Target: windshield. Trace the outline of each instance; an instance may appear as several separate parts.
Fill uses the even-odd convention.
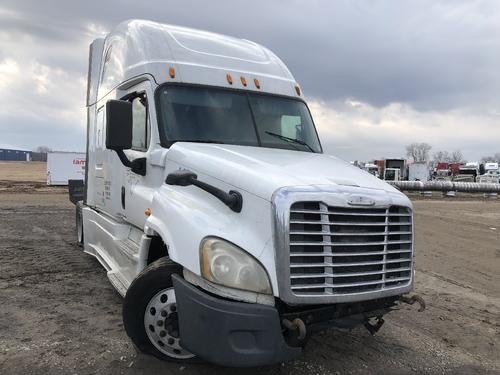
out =
[[[321,152],[321,147],[310,115],[306,105],[302,101],[274,96],[203,87],[179,86],[164,86],[159,89],[158,99],[159,105],[160,130],[162,137],[162,144],[168,147],[177,141],[230,144],[276,148],[313,152]]]

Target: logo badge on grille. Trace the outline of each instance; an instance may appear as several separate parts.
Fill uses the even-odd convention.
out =
[[[375,205],[375,200],[369,197],[360,195],[350,195],[348,199],[348,204],[352,205],[361,206],[371,206]]]

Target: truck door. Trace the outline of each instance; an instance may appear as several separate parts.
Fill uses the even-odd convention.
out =
[[[132,141],[132,149],[125,151],[129,159],[146,158],[146,175],[142,176],[126,168],[122,175],[121,198],[121,207],[123,215],[130,223],[138,227],[143,228],[146,218],[144,213],[146,209],[151,207],[152,196],[156,185],[155,176],[148,161],[150,153],[151,143],[151,110],[153,93],[149,82],[143,82],[132,89],[124,98],[132,103],[133,124]]]

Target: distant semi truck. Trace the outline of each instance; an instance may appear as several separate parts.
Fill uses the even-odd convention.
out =
[[[458,175],[454,177],[455,182],[456,181],[469,182],[476,182],[477,177],[481,174],[480,171],[480,167],[479,163],[475,162],[469,162],[464,165],[460,166]]]
[[[499,163],[495,162],[488,162],[484,164],[484,173],[490,173],[490,171],[494,171],[498,172],[499,170]]]
[[[403,159],[386,159],[384,165],[384,180],[394,181],[405,180],[406,178],[406,161]]]
[[[489,162],[484,164],[484,173],[477,177],[476,176],[476,180],[477,182],[486,183],[499,183],[500,181],[500,177],[499,164],[496,162]]]

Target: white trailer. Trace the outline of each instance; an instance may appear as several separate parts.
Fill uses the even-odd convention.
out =
[[[411,181],[428,181],[430,178],[429,169],[426,163],[414,163],[409,165],[409,169],[408,180]]]
[[[47,155],[47,185],[68,185],[68,180],[72,179],[77,180],[85,180],[85,174],[86,154],[81,152],[50,151]]]
[[[165,360],[190,361],[196,357],[225,366],[254,366],[290,360],[300,355],[307,338],[315,328],[327,325],[344,327],[365,326],[374,334],[383,323],[381,317],[402,302],[416,302],[403,295],[411,291],[414,283],[413,224],[412,205],[408,197],[385,182],[337,158],[324,154],[302,90],[282,61],[269,50],[253,42],[207,32],[134,19],[121,24],[106,37],[97,39],[91,44],[87,104],[88,117],[87,164],[84,200],[77,203],[77,234],[84,251],[96,257],[107,271],[109,280],[124,297],[123,313],[124,329],[138,348]]]
[[[366,163],[364,166],[364,170],[378,178],[380,178],[380,173],[378,165],[370,163]]]

